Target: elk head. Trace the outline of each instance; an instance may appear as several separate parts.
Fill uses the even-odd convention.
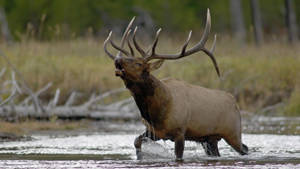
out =
[[[188,44],[190,41],[192,33],[191,30],[186,41],[182,47],[180,52],[176,54],[160,54],[156,52],[156,48],[158,41],[159,36],[161,29],[156,32],[156,36],[152,45],[147,52],[141,48],[136,39],[136,33],[138,29],[136,26],[133,33],[132,39],[135,49],[139,52],[142,57],[136,57],[130,41],[129,37],[131,33],[131,27],[135,17],[131,20],[126,29],[122,37],[120,46],[116,45],[111,39],[112,33],[111,31],[104,43],[104,49],[106,53],[110,58],[114,60],[116,70],[115,71],[116,76],[120,76],[124,80],[129,80],[135,82],[140,82],[149,76],[150,72],[159,68],[163,64],[164,60],[172,60],[177,59],[191,55],[199,51],[202,51],[208,55],[211,59],[213,63],[218,75],[220,76],[219,69],[216,60],[213,55],[214,50],[216,41],[216,36],[215,36],[212,48],[209,50],[204,47],[206,42],[207,41],[211,26],[211,22],[209,8],[207,11],[207,17],[206,24],[203,35],[200,41],[190,49],[187,49]],[[106,49],[109,42],[118,52],[116,56],[115,56]],[[125,50],[124,46],[126,40],[128,47],[130,51]],[[153,62],[149,62],[152,60],[157,60]]]

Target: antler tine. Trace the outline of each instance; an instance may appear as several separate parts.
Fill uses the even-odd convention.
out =
[[[208,52],[205,48],[203,51],[210,57],[213,62],[215,68],[219,77],[220,77],[220,73],[215,57],[214,58],[213,53],[215,49],[216,45],[217,36],[215,33],[214,38],[214,40],[211,48]]]
[[[132,30],[130,29],[135,19],[135,16],[134,16],[129,23],[124,33],[123,34],[121,41],[121,46],[119,47],[123,48],[124,46],[125,40],[128,36],[128,32]]]
[[[120,47],[123,48],[124,46],[125,41],[128,37],[128,32],[129,32],[132,25],[135,19],[135,16],[134,16],[129,23],[126,29],[125,30],[125,31],[122,36],[121,43]],[[120,56],[121,52],[120,50],[117,54],[117,57]]]
[[[154,42],[152,46],[152,54],[155,54],[155,50],[157,45],[159,36],[162,29],[161,28],[157,30],[159,31],[156,32],[156,36]]]
[[[192,33],[192,31],[190,31],[190,32],[187,39],[185,44],[184,44],[182,48],[181,55],[184,55],[185,52],[189,42],[190,42],[191,37]]]
[[[134,57],[135,53],[134,55],[134,51],[129,40],[128,36],[130,35],[131,31],[131,29],[130,29],[127,34],[126,40],[127,42],[127,44],[130,50],[131,56]]]
[[[147,62],[148,61],[152,59],[155,59],[157,55],[156,54],[155,52],[156,46],[158,42],[158,38],[161,31],[161,27],[157,32],[156,35],[155,40],[152,46],[153,47],[149,49],[152,49],[152,51],[151,55],[146,58]],[[191,30],[186,41],[182,48],[181,53],[181,54],[183,57],[186,50],[186,48],[188,44],[190,41],[192,33],[192,32]]]
[[[216,46],[216,42],[217,36],[215,33],[214,38],[214,40],[211,48],[210,51],[212,54],[214,51]]]
[[[136,26],[134,30],[133,37],[133,42],[135,47],[142,56],[142,57],[146,57],[147,55],[143,49],[139,46],[136,40],[136,34],[138,27]]]
[[[204,32],[200,41],[192,48],[188,51],[191,54],[195,52],[199,51],[199,48],[204,48],[204,46],[208,38],[209,32],[210,34],[211,24],[211,20],[210,11],[211,10],[207,9],[207,16],[206,23],[205,27]]]
[[[118,46],[111,40],[109,40],[112,46],[119,51],[119,53],[121,52],[127,56],[130,56],[129,52],[128,52],[124,49]],[[118,53],[117,57],[121,56],[120,55]]]
[[[162,29],[160,28],[159,28],[156,33],[156,35],[152,46],[148,49],[146,53],[149,54],[150,49],[151,50],[151,54],[145,59],[147,60],[151,59],[151,57],[155,55],[155,51],[158,41],[159,36]]]
[[[199,51],[202,51],[206,53],[210,58],[212,60],[216,70],[219,76],[220,76],[219,68],[218,68],[216,60],[212,52],[214,51],[216,40],[216,35],[214,40],[212,49],[210,51],[205,48],[205,43],[207,42],[208,36],[210,32],[211,26],[211,20],[210,11],[211,10],[207,9],[207,18],[205,27],[204,32],[200,41],[194,46],[191,49],[187,50],[186,49],[191,37],[192,32],[190,32],[187,40],[183,46],[181,52],[176,54],[162,54],[152,53],[149,57],[148,55],[147,61],[151,60],[152,59],[178,59],[183,57],[188,56],[195,53]]]
[[[217,62],[212,52],[208,50],[205,48],[203,48],[202,51],[204,52],[209,56],[213,63],[217,73],[219,77],[221,77]]]
[[[105,40],[103,45],[105,53],[112,59],[114,60],[115,58],[115,56],[108,51],[107,48],[108,40],[109,42],[112,34],[112,31],[110,31],[110,32],[106,40]]]
[[[130,50],[131,56],[134,57],[135,55],[134,51],[131,45],[129,40],[127,38],[127,43]]]
[[[152,53],[152,56],[147,60],[156,59],[178,59],[183,57],[188,56],[192,54],[205,49],[205,47],[204,46],[208,38],[208,36],[210,32],[211,25],[211,21],[210,12],[208,8],[207,13],[207,19],[206,24],[203,35],[201,39],[195,46],[188,50],[186,50],[187,45],[190,39],[191,33],[191,31],[188,38],[186,42],[183,46],[181,52],[176,54],[162,54]]]

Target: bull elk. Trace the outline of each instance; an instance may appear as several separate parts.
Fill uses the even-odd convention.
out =
[[[149,51],[144,51],[138,43],[136,37],[137,27],[135,27],[132,37],[133,44],[142,57],[135,57],[135,53],[129,38],[131,34],[131,28],[134,18],[130,22],[122,37],[120,47],[111,40],[112,32],[110,32],[103,45],[106,53],[110,58],[114,60],[115,68],[115,75],[120,77],[123,81],[125,85],[130,91],[139,109],[147,130],[135,139],[134,143],[138,160],[142,158],[141,148],[143,142],[149,138],[155,141],[161,139],[167,140],[168,139],[175,142],[175,150],[176,160],[182,160],[184,148],[185,140],[195,141],[201,143],[207,155],[212,156],[220,156],[218,148],[218,141],[222,138],[240,154],[244,155],[248,153],[248,147],[241,142],[241,116],[237,105],[233,96],[225,92],[192,85],[182,81],[170,79],[166,80],[160,80],[153,76],[150,72],[159,68],[165,60],[172,60],[182,58],[193,54],[201,50],[208,55],[212,61],[218,75],[220,76],[219,70],[213,51],[215,47],[216,37],[215,37],[212,49],[209,50],[204,47],[209,35],[211,24],[210,13],[208,8],[207,13],[207,20],[203,35],[201,39],[196,45],[189,49],[186,49],[191,38],[192,32],[190,32],[187,39],[179,53],[175,54],[160,54],[156,52],[156,48],[161,28],[157,31],[155,39]],[[115,55],[111,54],[107,49],[108,43],[119,52]],[[127,43],[129,51],[123,47]],[[149,61],[157,60],[153,62]]]

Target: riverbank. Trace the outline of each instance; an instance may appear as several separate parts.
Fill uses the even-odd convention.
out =
[[[50,131],[68,131],[88,128],[88,124],[90,123],[86,120],[75,121],[61,120],[56,120],[52,119],[54,120],[46,121],[30,120],[15,122],[0,121],[0,135],[2,139],[3,140],[7,139],[8,141],[13,140],[23,139],[24,137],[29,136],[33,133],[37,132]]]
[[[260,49],[253,45],[241,46],[226,38],[218,40],[215,55],[217,59],[221,72],[223,78],[219,79],[209,58],[202,53],[198,53],[192,56],[182,59],[174,61],[166,61],[161,69],[154,73],[160,78],[170,77],[180,79],[196,85],[228,91],[235,96],[241,109],[266,115],[277,115],[300,116],[300,49],[295,46],[286,45],[279,42],[274,42],[263,45]],[[43,93],[40,97],[44,102],[49,102],[54,96],[57,90],[60,89],[60,96],[57,104],[65,104],[67,100],[74,91],[79,94],[75,104],[79,104],[87,100],[92,94],[105,92],[123,86],[122,81],[118,78],[114,76],[114,67],[113,63],[104,53],[102,46],[103,41],[90,39],[79,39],[71,41],[53,41],[49,42],[27,41],[21,42],[11,46],[1,46],[1,48],[7,55],[11,61],[17,68],[21,72],[29,86],[36,92],[51,82],[52,84],[51,88]],[[176,53],[181,45],[181,40],[177,40],[162,38],[158,47],[158,51]],[[3,59],[1,57],[0,68],[6,67],[7,69],[4,75],[0,80],[0,85],[11,79],[11,71]],[[129,93],[124,93],[119,95],[105,99],[102,103],[110,103],[113,101],[128,97]],[[10,95],[8,94],[1,94],[2,101]],[[9,85],[3,86],[2,84],[2,89],[8,90]],[[15,99],[16,103],[24,98],[20,97]]]

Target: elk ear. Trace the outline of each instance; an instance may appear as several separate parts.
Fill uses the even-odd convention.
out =
[[[160,60],[150,63],[149,64],[149,71],[153,71],[161,67],[164,61],[165,60],[161,59]]]

